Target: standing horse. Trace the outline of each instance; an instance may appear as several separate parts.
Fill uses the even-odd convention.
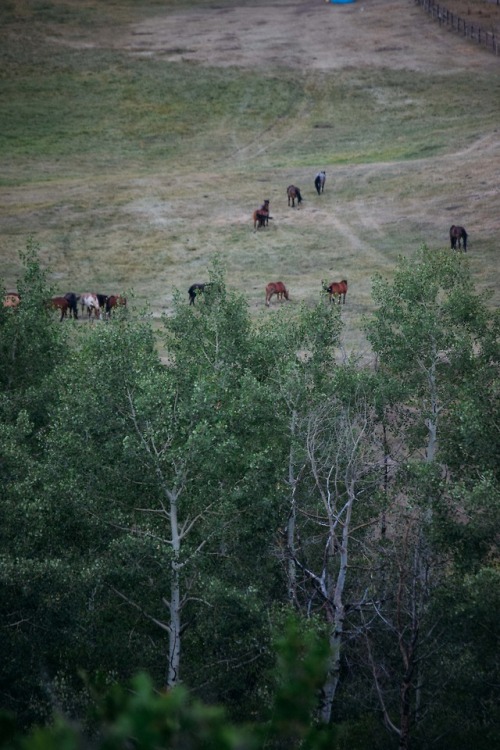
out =
[[[85,307],[87,310],[88,317],[90,321],[93,311],[95,318],[100,318],[100,306],[98,298],[96,294],[90,293],[86,293],[81,295],[81,299],[82,315]]]
[[[323,191],[324,193],[324,189],[326,178],[326,172],[323,170],[318,173],[315,178],[314,182],[318,195],[320,195]]]
[[[273,295],[276,294],[278,300],[283,299],[289,300],[288,292],[283,282],[279,281],[277,282],[270,282],[266,287],[266,299],[265,303],[269,308],[270,304],[270,300]]]
[[[269,200],[265,200],[260,208],[255,210],[253,214],[254,231],[259,228],[263,227],[268,226],[268,222],[271,217],[269,215],[269,206],[270,202]]]
[[[449,231],[450,237],[450,241],[451,249],[461,249],[461,244],[463,240],[463,246],[464,252],[467,252],[467,239],[468,235],[464,227],[452,225]]]
[[[61,310],[60,323],[65,318],[70,308],[70,303],[65,297],[57,296],[48,301],[48,306],[53,309]]]
[[[294,207],[296,198],[299,206],[302,201],[302,197],[299,188],[293,185],[289,185],[287,189],[288,205]]]
[[[127,300],[124,296],[118,295],[110,295],[106,297],[105,308],[107,317],[109,318],[111,317],[111,313],[114,308],[118,306],[127,306]]]
[[[343,280],[339,282],[333,282],[328,285],[323,282],[323,287],[324,291],[328,292],[331,303],[337,295],[339,306],[343,297],[343,304],[345,304],[347,291],[348,287],[347,280]]]
[[[196,297],[200,294],[202,294],[210,287],[210,283],[196,283],[192,284],[188,290],[188,293],[190,301],[189,304],[194,305]]]
[[[68,302],[69,316],[70,318],[72,314],[75,320],[78,319],[78,300],[80,299],[80,295],[76,295],[75,293],[71,292],[65,294],[64,297]]]

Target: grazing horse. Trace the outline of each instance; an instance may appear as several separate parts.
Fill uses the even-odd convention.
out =
[[[93,311],[96,318],[100,318],[100,307],[98,298],[96,294],[89,293],[81,294],[81,299],[82,315],[85,308],[87,309],[88,317],[90,321]]]
[[[461,249],[462,240],[463,242],[463,248],[465,253],[467,250],[467,239],[468,235],[464,227],[452,225],[449,230],[450,238],[451,249]]]
[[[343,280],[339,282],[333,282],[328,285],[323,282],[323,287],[324,291],[328,292],[330,299],[331,303],[337,295],[338,297],[338,303],[340,304],[343,297],[343,304],[345,304],[348,287],[347,280]]]
[[[255,230],[262,227],[268,226],[268,222],[271,217],[269,215],[269,200],[265,200],[260,208],[255,210],[253,214],[254,231]]]
[[[120,295],[111,295],[106,297],[105,308],[107,316],[111,318],[111,313],[112,309],[118,306],[126,306],[127,302],[126,298]]]
[[[70,308],[70,303],[65,297],[57,296],[48,301],[48,306],[51,308],[61,310],[60,323],[66,317],[67,313]]]
[[[266,287],[266,299],[265,303],[269,308],[271,297],[276,294],[278,300],[283,299],[289,300],[289,295],[287,290],[283,282],[280,281],[276,282],[270,282]]]
[[[75,293],[71,292],[72,293],[67,293],[63,296],[68,302],[69,316],[73,315],[74,320],[78,319],[78,300],[80,299],[80,295],[76,295]]]
[[[204,283],[198,283],[192,284],[188,290],[188,293],[190,301],[189,304],[194,305],[196,297],[200,294],[202,294],[212,285],[206,282]]]
[[[315,178],[314,182],[318,195],[320,195],[323,191],[324,193],[324,189],[326,178],[326,172],[323,170],[318,173]]]
[[[302,197],[299,188],[293,185],[289,185],[287,189],[288,205],[294,207],[296,198],[299,206],[302,201]]]
[[[9,292],[4,295],[3,300],[3,307],[8,308],[17,308],[20,303],[20,295],[16,292]]]
[[[106,308],[107,301],[108,299],[108,295],[100,294],[96,294],[97,300],[98,298],[99,305],[101,309]]]

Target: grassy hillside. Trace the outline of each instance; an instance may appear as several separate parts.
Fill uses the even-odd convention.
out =
[[[147,301],[156,317],[168,310],[174,290],[205,279],[210,258],[218,251],[227,263],[229,285],[246,293],[254,315],[270,314],[263,309],[263,288],[269,280],[282,278],[290,288],[292,304],[316,300],[322,279],[348,278],[350,287],[344,316],[351,341],[357,345],[361,316],[371,309],[371,276],[377,272],[390,275],[398,254],[413,252],[422,242],[437,248],[447,244],[450,223],[464,224],[469,232],[473,281],[497,302],[498,172],[499,61],[493,55],[442,30],[410,2],[393,0],[389,8],[378,0],[337,9],[298,0],[267,3],[117,0],[113,2],[58,0],[10,0],[0,8],[0,100],[0,273],[7,287],[14,288],[19,268],[18,252],[32,235],[39,243],[57,293],[88,290],[106,293],[133,289],[138,304]],[[251,212],[269,197],[273,219],[269,230],[253,233]],[[365,35],[365,57],[347,55],[347,36],[354,28]],[[287,207],[286,186],[292,182],[300,186],[306,200],[298,211]],[[327,170],[326,193],[318,198],[312,183],[318,168]],[[295,13],[297,36],[287,42],[290,15]],[[234,54],[253,55],[253,64],[232,62]],[[331,24],[327,43],[319,36],[326,23]],[[391,42],[391,33],[400,33],[400,49]],[[298,46],[302,33],[308,35],[302,51]]]

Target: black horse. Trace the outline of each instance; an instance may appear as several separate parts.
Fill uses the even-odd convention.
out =
[[[302,201],[302,197],[299,188],[293,185],[289,185],[287,189],[288,205],[294,207],[295,205],[295,200],[297,200],[299,206]]]
[[[64,294],[64,298],[68,301],[69,317],[72,315],[74,319],[78,319],[78,300],[80,299],[80,295],[76,295],[75,293],[72,292]]]
[[[205,293],[210,287],[212,283],[196,283],[190,286],[188,293],[190,301],[189,304],[194,305],[197,295]]]
[[[450,241],[451,249],[461,249],[462,243],[464,252],[468,251],[467,250],[467,239],[468,235],[464,227],[452,225],[449,232],[450,236]]]
[[[326,173],[325,171],[321,171],[316,175],[314,183],[318,194],[319,196],[323,191],[324,193],[324,189],[326,178]]]

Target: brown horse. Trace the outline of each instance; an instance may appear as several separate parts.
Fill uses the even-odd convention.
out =
[[[61,312],[60,323],[65,318],[70,308],[70,303],[65,297],[57,296],[48,301],[48,305],[50,308],[60,310]]]
[[[272,296],[276,294],[278,300],[289,300],[289,295],[287,290],[283,282],[279,281],[277,282],[270,282],[266,287],[266,300],[265,302],[266,306],[270,306],[270,300]]]
[[[450,241],[451,249],[461,249],[461,245],[463,241],[463,246],[464,252],[467,252],[467,239],[468,235],[464,227],[452,225],[449,231],[450,237]]]
[[[268,222],[270,218],[269,211],[270,200],[265,200],[260,208],[255,210],[253,214],[254,231],[262,227],[268,226]]]
[[[287,189],[288,206],[295,207],[295,201],[296,199],[299,206],[302,201],[302,197],[299,188],[293,185],[289,185]]]
[[[127,299],[120,295],[110,295],[106,297],[105,308],[107,316],[110,317],[112,309],[118,306],[127,306]]]
[[[338,297],[338,303],[341,304],[341,300],[343,297],[343,304],[345,304],[348,287],[347,280],[343,280],[339,282],[333,282],[328,285],[324,283],[323,285],[324,291],[328,292],[331,303],[337,295]]]

